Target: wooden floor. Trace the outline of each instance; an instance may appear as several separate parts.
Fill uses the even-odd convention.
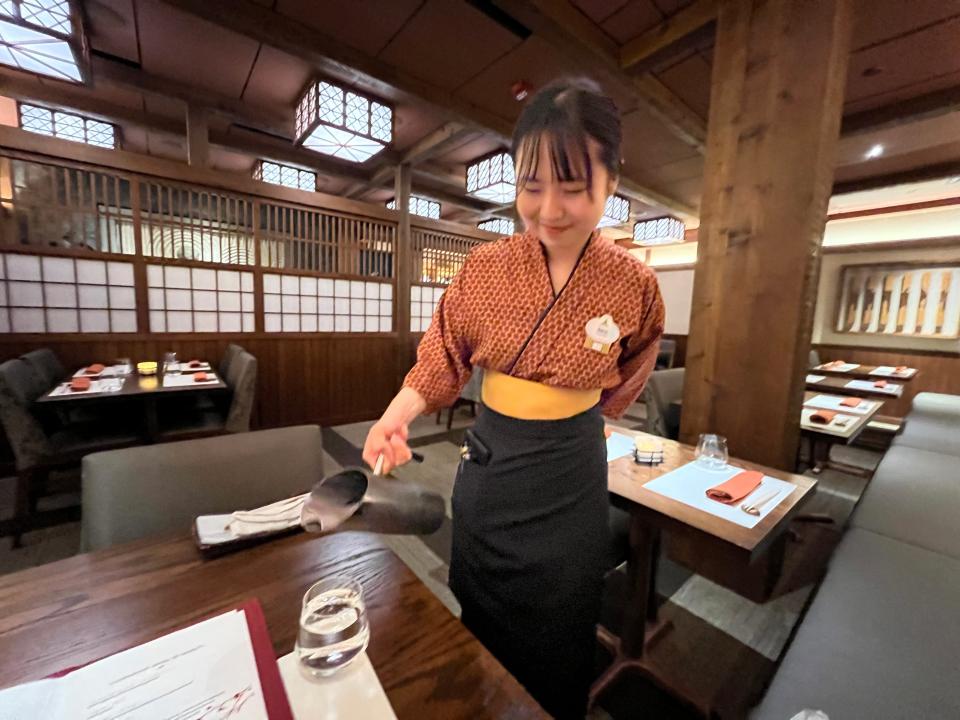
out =
[[[843,526],[866,484],[861,478],[827,470],[819,476],[821,484],[809,510],[829,513],[837,522],[836,526],[800,525],[800,542],[790,542],[783,575],[769,603],[756,604],[663,558],[657,583],[662,615],[670,619],[675,627],[654,648],[653,655],[680,683],[692,685],[711,698],[720,718],[740,718],[759,699],[825,568]],[[447,517],[439,532],[427,537],[385,537],[386,542],[452,612],[459,615],[459,607],[447,584],[451,529],[449,502],[464,429],[473,422],[465,409],[458,412],[451,432],[431,418],[420,418],[411,425],[411,445],[425,456],[425,462],[400,468],[396,475],[424,484],[448,498]],[[623,682],[610,693],[590,718],[694,718],[683,706],[644,682]],[[79,548],[79,524],[72,524],[25,535],[23,549],[11,552],[9,538],[0,542],[0,574],[73,555]],[[323,429],[326,472],[359,463],[362,443],[371,422]],[[604,607],[604,623],[616,631],[623,602],[624,576],[615,572],[609,578]],[[76,502],[77,478],[60,478],[60,494],[44,502]],[[0,479],[0,517],[12,508],[12,483]],[[876,455],[857,451],[844,460],[858,465],[876,462]],[[641,427],[643,406],[633,406],[624,424]],[[597,673],[609,660],[598,650]]]

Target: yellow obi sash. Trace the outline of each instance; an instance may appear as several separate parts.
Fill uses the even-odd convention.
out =
[[[523,420],[555,420],[568,418],[590,409],[600,401],[601,389],[589,389],[583,390],[549,386],[536,382],[518,378],[493,370],[484,369],[481,396],[484,404],[500,414]]]

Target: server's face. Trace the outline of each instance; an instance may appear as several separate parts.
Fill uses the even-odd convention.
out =
[[[563,163],[559,163],[548,136],[544,136],[532,151],[537,153],[536,159],[527,164],[523,156],[524,146],[519,151],[516,166],[520,171],[526,168],[526,177],[518,177],[517,211],[529,232],[534,233],[546,247],[562,248],[580,246],[597,225],[603,213],[606,199],[616,188],[616,178],[612,178],[600,159],[600,145],[592,139],[587,140],[592,179],[588,184],[586,164],[575,150],[566,154],[568,172],[564,172]]]

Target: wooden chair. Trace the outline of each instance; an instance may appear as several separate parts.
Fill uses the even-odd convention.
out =
[[[656,370],[670,369],[674,366],[677,345],[676,341],[671,339],[662,339],[660,345],[655,365]]]
[[[179,440],[233,433],[249,432],[256,394],[257,358],[241,349],[229,362],[227,373],[222,377],[230,389],[230,403],[224,410],[214,405],[210,407],[197,404],[192,408],[180,403],[163,404],[160,409],[161,440]]]
[[[469,405],[472,417],[476,418],[476,407],[480,399],[482,383],[482,370],[476,367],[470,379],[464,387],[460,395],[448,409],[447,423],[446,428],[449,432],[452,428],[453,417],[456,409],[463,405]],[[439,424],[441,420],[442,410],[438,410],[436,419],[436,423]]]

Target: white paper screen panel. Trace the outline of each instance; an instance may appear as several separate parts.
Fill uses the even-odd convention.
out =
[[[266,332],[390,332],[393,328],[393,285],[388,283],[322,278],[267,273],[263,275],[264,288],[264,328]]]
[[[445,288],[415,285],[411,287],[411,307],[410,312],[411,332],[424,332],[428,329],[434,313]]]
[[[676,271],[658,270],[657,277],[666,312],[665,317],[665,333],[670,334],[684,335],[688,334],[691,314],[694,270],[689,269]]]
[[[255,331],[253,274],[249,272],[168,265],[147,265],[150,330],[155,333],[228,332],[251,332]]]
[[[137,318],[133,263],[28,254],[2,253],[0,257],[0,333],[131,333],[137,331]]]

